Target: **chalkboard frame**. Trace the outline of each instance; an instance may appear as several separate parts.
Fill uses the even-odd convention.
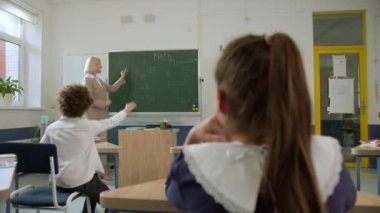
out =
[[[189,117],[187,116],[194,117],[192,116],[198,117],[202,114],[200,113],[201,109],[201,83],[202,83],[200,75],[199,66],[199,60],[198,49],[160,49],[158,50],[147,50],[125,51],[114,51],[108,52],[108,66],[109,70],[108,75],[111,83],[113,83],[115,79],[115,73],[120,71],[114,68],[116,67],[112,67],[112,63],[111,54],[123,54],[127,53],[156,52],[167,52],[190,51],[195,51],[196,55],[196,70],[194,70],[196,74],[196,78],[194,84],[196,80],[197,94],[197,102],[191,111],[190,110],[186,111],[142,111],[132,112],[133,116],[150,115],[155,115],[182,116]],[[118,109],[114,108],[109,111],[114,112],[120,110]],[[128,74],[126,78],[128,83]],[[128,68],[128,64],[124,64],[127,66]],[[110,93],[109,96],[113,96]],[[121,66],[118,67],[121,69]]]

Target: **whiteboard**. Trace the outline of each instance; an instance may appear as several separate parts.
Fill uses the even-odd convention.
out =
[[[101,73],[96,76],[108,84],[108,53],[103,53],[105,54],[70,54],[63,57],[63,61],[62,76],[61,86],[65,86],[69,84],[76,83],[82,84],[81,83],[84,76],[84,72],[83,72],[85,64],[87,58],[92,56],[100,58],[102,64],[102,68]]]

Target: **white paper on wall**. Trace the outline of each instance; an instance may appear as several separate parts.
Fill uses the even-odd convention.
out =
[[[374,81],[375,85],[374,83],[375,87],[375,93],[376,103],[379,104],[380,104],[380,80],[378,79],[377,79]]]
[[[333,73],[334,77],[347,77],[346,70],[346,59],[345,55],[334,55],[332,56],[333,62]]]
[[[329,83],[329,91],[330,105],[327,109],[329,113],[349,113],[353,114],[354,112],[354,79],[328,79]]]

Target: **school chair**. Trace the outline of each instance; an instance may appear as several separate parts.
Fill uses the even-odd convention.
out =
[[[59,210],[67,212],[70,204],[77,198],[83,196],[80,192],[67,193],[62,191],[56,187],[55,176],[59,170],[57,156],[57,150],[55,145],[51,144],[19,143],[20,142],[5,142],[0,144],[0,153],[14,153],[17,157],[17,165],[15,181],[15,190],[11,193],[9,201],[7,204],[7,212],[9,212],[9,204],[10,202],[12,208],[16,209],[36,209],[37,213],[40,210]],[[19,182],[18,178],[19,174],[30,174],[28,173],[50,174],[50,183],[38,186],[31,185],[23,186],[22,188],[18,188]],[[90,203],[88,197],[85,197],[88,212],[91,211]]]

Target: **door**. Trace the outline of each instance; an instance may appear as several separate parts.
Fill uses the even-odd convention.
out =
[[[338,46],[334,47],[314,47],[315,77],[315,133],[318,134],[331,136],[337,139],[341,145],[345,163],[350,167],[355,167],[355,161],[354,157],[351,153],[351,148],[360,144],[360,140],[368,139],[367,102],[365,50],[360,47],[351,47]],[[363,159],[361,166],[368,167],[368,159]]]

